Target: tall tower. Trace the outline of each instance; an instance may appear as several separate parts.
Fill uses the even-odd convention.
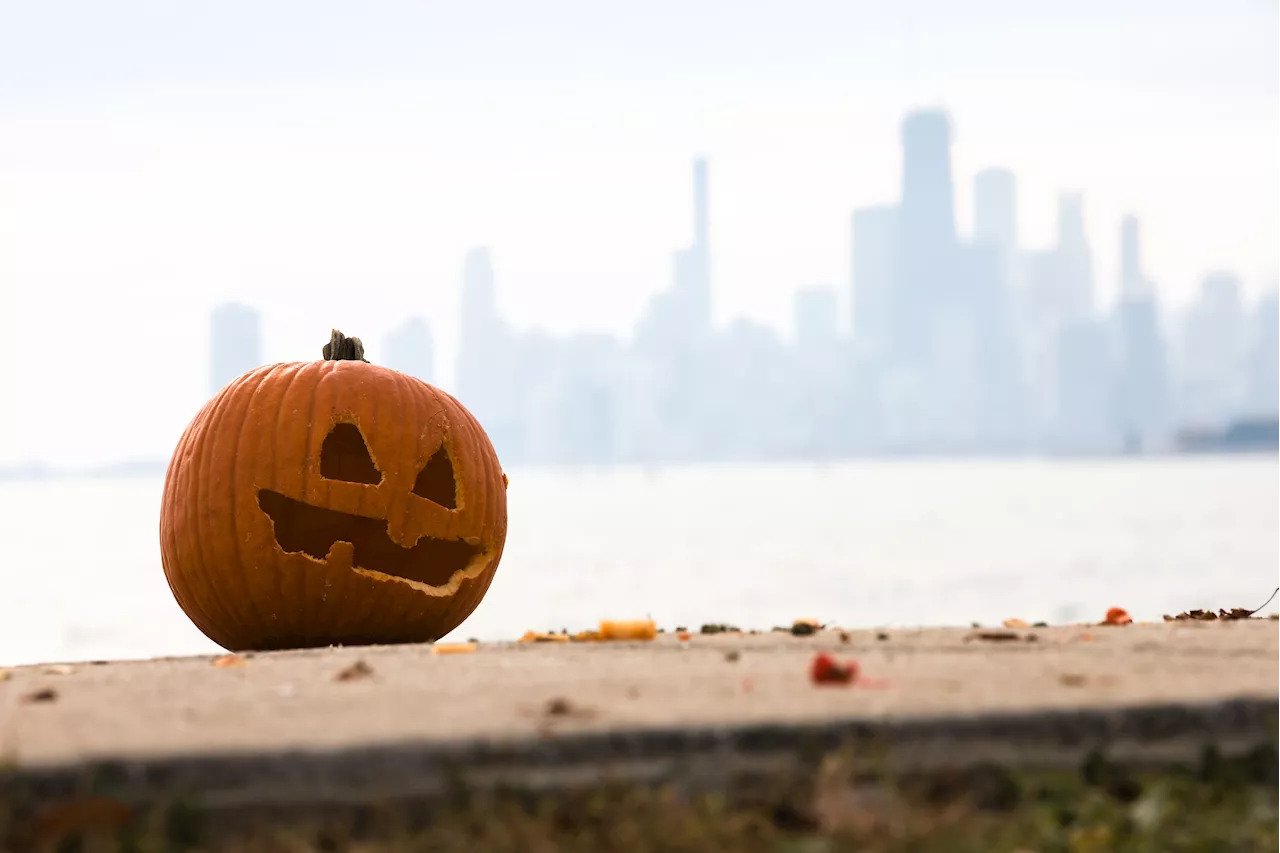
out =
[[[690,320],[693,330],[700,335],[709,331],[711,318],[708,177],[707,159],[699,157],[694,162],[694,242],[688,254],[689,267],[688,276]]]
[[[1122,296],[1135,295],[1143,289],[1143,277],[1141,269],[1139,224],[1135,215],[1130,214],[1123,217],[1121,225],[1121,267],[1120,292]]]
[[[708,183],[707,164],[706,158],[697,158],[694,163],[694,180],[695,250],[705,258],[709,257]],[[704,269],[709,270],[709,264],[704,264]]]
[[[899,280],[895,295],[894,345],[906,363],[923,364],[932,358],[935,318],[954,295],[954,254],[956,241],[953,190],[950,162],[951,127],[947,115],[938,109],[909,113],[902,125],[903,164],[901,205],[899,216],[901,248],[899,256]]]
[[[1061,193],[1058,200],[1058,232],[1057,259],[1059,276],[1058,287],[1059,306],[1067,318],[1076,319],[1092,316],[1094,309],[1094,282],[1091,250],[1088,243],[1085,231],[1083,205],[1083,196],[1079,193]]]
[[[1010,170],[999,168],[991,168],[979,172],[974,179],[974,242],[995,247],[1004,260],[1011,257],[1016,250],[1018,240],[1016,198],[1016,178]]]
[[[922,247],[949,247],[955,243],[955,227],[953,189],[950,164],[951,131],[949,118],[943,111],[929,110],[910,113],[904,121],[902,129],[903,159],[902,192],[903,238]]]
[[[853,338],[860,348],[882,354],[893,340],[895,292],[899,278],[899,252],[901,244],[899,230],[899,208],[895,206],[881,206],[854,210],[852,217],[851,300]]]
[[[260,316],[255,309],[242,304],[226,303],[213,308],[210,320],[210,390],[214,395],[234,379],[261,365]]]
[[[693,199],[694,239],[692,245],[675,252],[673,260],[673,290],[670,308],[674,313],[671,330],[681,339],[690,341],[703,338],[710,330],[711,312],[709,233],[708,171],[706,158],[696,158],[693,165]]]

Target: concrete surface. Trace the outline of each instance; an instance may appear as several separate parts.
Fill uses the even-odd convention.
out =
[[[0,684],[0,750],[9,764],[8,776],[56,782],[79,768],[109,766],[139,784],[201,786],[229,799],[250,799],[305,786],[364,785],[363,791],[442,782],[445,766],[489,773],[517,765],[574,773],[601,762],[634,774],[699,753],[721,772],[733,761],[779,761],[804,743],[834,747],[852,737],[883,736],[920,745],[911,761],[1012,760],[1033,756],[1074,761],[1093,745],[1193,754],[1205,743],[1246,748],[1270,735],[1280,684],[1280,623],[1269,620],[1065,627],[1012,630],[1013,639],[983,639],[978,629],[863,630],[798,637],[782,633],[695,635],[686,643],[667,633],[652,642],[481,644],[474,653],[438,654],[429,646],[346,648],[255,654],[227,667],[209,657],[14,668]],[[852,685],[815,686],[809,678],[810,660],[820,651],[858,660],[864,679]]]

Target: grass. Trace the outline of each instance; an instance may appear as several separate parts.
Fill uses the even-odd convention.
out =
[[[1180,851],[1277,850],[1277,752],[1272,743],[1230,760],[1209,751],[1196,764],[1144,770],[1124,767],[1094,753],[1075,771],[1011,771],[994,766],[894,779],[865,774],[843,755],[829,756],[808,785],[738,790],[732,802],[718,794],[683,795],[677,787],[616,786],[540,795],[514,791],[461,791],[428,805],[388,804],[337,809],[265,810],[233,817],[204,811],[198,803],[179,802],[137,811],[103,797],[81,798],[44,811],[12,809],[0,821],[10,851],[166,853],[171,850],[210,853],[299,853],[312,850],[355,853],[602,851],[764,851],[782,853],[937,851],[944,853],[994,853],[998,851],[1174,853]]]

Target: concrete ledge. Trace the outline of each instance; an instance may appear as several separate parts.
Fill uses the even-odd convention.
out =
[[[107,759],[52,765],[16,767],[0,771],[0,801],[33,805],[98,793],[138,805],[182,800],[199,804],[202,810],[228,814],[274,808],[313,810],[330,807],[402,802],[431,803],[459,790],[507,789],[553,791],[610,783],[653,784],[668,781],[691,789],[732,792],[743,784],[787,784],[812,777],[825,757],[841,751],[855,762],[890,772],[917,773],[995,764],[1011,768],[1076,767],[1093,752],[1140,766],[1198,762],[1207,748],[1228,755],[1266,747],[1274,752],[1277,736],[1277,701],[1250,698],[1199,704],[1170,703],[1099,709],[924,717],[902,720],[862,717],[803,723],[621,729],[502,739],[480,739],[454,742],[418,741],[326,750],[252,751],[207,755]]]

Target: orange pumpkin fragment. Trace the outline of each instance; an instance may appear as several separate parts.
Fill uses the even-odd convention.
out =
[[[838,662],[830,655],[826,653],[818,653],[814,657],[810,667],[810,676],[813,683],[818,685],[835,684],[850,684],[857,680],[860,670],[859,664],[853,660],[842,663]]]
[[[522,643],[543,642],[570,642],[570,637],[568,634],[546,633],[529,630],[517,640]]]
[[[651,620],[635,620],[633,621],[601,621],[599,631],[600,638],[604,640],[653,640],[657,635],[656,623]]]
[[[445,644],[437,643],[432,645],[432,653],[437,655],[464,654],[473,653],[477,651],[477,644],[473,643],[449,643]]]
[[[1134,621],[1124,608],[1112,607],[1106,613],[1103,624],[1110,625],[1119,626],[1131,624]]]
[[[474,610],[489,587],[502,554],[507,526],[506,489],[494,448],[476,419],[452,396],[424,382],[365,360],[361,342],[334,331],[320,361],[265,365],[233,381],[204,406],[182,435],[168,467],[160,512],[161,555],[166,578],[179,605],[207,637],[231,651],[433,641],[453,630]]]

